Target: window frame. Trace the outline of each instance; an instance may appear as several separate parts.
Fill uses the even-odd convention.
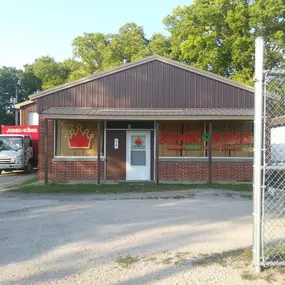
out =
[[[98,156],[60,156],[56,155],[57,147],[57,133],[58,127],[57,123],[63,120],[59,119],[56,119],[54,120],[53,121],[53,160],[56,161],[98,161]],[[102,142],[102,149],[103,155],[100,155],[100,161],[104,161],[105,159],[105,123],[103,123]]]

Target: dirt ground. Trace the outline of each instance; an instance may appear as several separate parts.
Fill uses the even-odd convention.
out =
[[[251,269],[250,265],[244,262],[227,265],[219,261],[206,265],[202,261],[214,254],[250,246],[252,242],[252,199],[240,197],[240,194],[208,191],[183,191],[184,194],[179,196],[176,190],[172,197],[170,192],[154,197],[152,192],[148,195],[127,197],[120,196],[116,201],[114,195],[101,200],[95,195],[51,195],[13,194],[1,193],[0,198],[0,278],[2,285],[15,284],[116,284],[120,285],[155,284],[232,284],[269,284],[267,279],[250,280],[246,272]],[[274,284],[282,284],[279,278],[278,281],[270,280]]]

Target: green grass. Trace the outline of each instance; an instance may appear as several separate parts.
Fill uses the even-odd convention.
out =
[[[285,258],[285,245],[281,245],[279,246],[275,246],[269,247],[269,246],[264,249],[264,254],[268,262],[269,261],[277,261],[284,260]]]
[[[17,187],[27,186],[31,184],[35,183],[39,180],[37,179],[39,178],[35,177],[33,178],[32,178],[25,180],[22,182],[18,184],[9,186],[8,189],[15,188],[15,187],[19,188]]]
[[[213,264],[217,264],[223,267],[227,266],[228,262],[243,262],[247,264],[249,264],[251,261],[252,256],[252,252],[250,248],[245,248],[247,249],[240,249],[222,253],[217,254],[209,255],[208,254],[204,256],[200,255],[202,257],[193,262],[195,265],[202,266],[208,266]]]
[[[38,178],[36,177],[32,178],[31,178],[24,181],[20,184],[21,186],[25,185],[29,185],[37,182],[38,180]]]
[[[121,257],[117,259],[117,263],[122,267],[124,268],[128,268],[130,267],[139,261],[139,258],[137,257],[127,256],[125,257]]]
[[[99,184],[101,185],[93,184],[67,184],[51,183],[47,185],[39,184],[31,184],[31,181],[26,181],[26,184],[17,185],[9,191],[17,191],[25,193],[70,193],[81,194],[85,193],[89,194],[93,194],[124,193],[128,193],[135,192],[139,193],[146,192],[169,191],[181,190],[200,189],[218,189],[222,190],[243,191],[252,191],[252,185],[247,183],[237,184],[193,184],[165,184],[145,183],[129,183],[107,184]],[[177,196],[177,199],[182,198]],[[33,180],[34,182],[37,180]]]
[[[159,263],[166,265],[168,265],[172,263],[172,259],[173,258],[169,257],[167,258],[166,258],[160,261]]]
[[[243,271],[241,274],[241,278],[244,280],[253,281],[258,279],[258,276],[253,274],[254,273],[252,273],[248,271]]]

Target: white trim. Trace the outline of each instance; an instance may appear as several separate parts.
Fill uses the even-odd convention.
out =
[[[151,143],[150,135],[150,131],[138,131],[128,130],[130,131],[126,131],[126,181],[150,181],[151,179],[151,148],[150,141]],[[145,136],[145,149],[138,150],[136,151],[141,151],[145,152],[146,157],[146,161],[145,165],[136,165],[138,166],[131,165],[131,157],[132,143],[132,139],[131,141],[132,136]],[[136,176],[137,173],[142,175]]]
[[[104,150],[104,157],[107,157],[106,150],[106,138],[107,140],[106,136],[107,134],[106,130],[107,132],[106,127],[107,123],[108,122],[104,121],[104,133],[103,138],[104,142],[103,140]],[[104,181],[106,181],[107,169],[107,162],[105,158],[104,160]]]
[[[97,156],[55,156],[53,159],[53,161],[98,161]],[[100,157],[100,161],[105,161],[105,157]]]
[[[110,131],[108,130],[113,131],[123,130],[128,131],[147,131],[152,130],[150,131],[156,130],[152,128],[148,129],[143,128],[141,129],[136,129],[130,128],[132,129],[124,128],[106,128],[107,131]]]
[[[53,158],[56,157],[56,139],[57,139],[56,135],[57,121],[57,120],[52,121],[54,122],[54,132],[53,147]]]
[[[154,136],[154,146],[153,161],[153,177],[154,179],[152,180],[156,181],[156,153],[157,155],[156,150],[156,141],[157,133],[156,131],[157,121],[154,121],[155,127],[154,132],[153,130]]]
[[[15,104],[15,108],[18,109],[22,108],[21,107],[29,105],[35,103],[34,101],[29,100],[19,103]]]
[[[174,157],[166,156],[168,157],[164,156],[163,157],[159,157],[159,161],[203,161],[208,162],[208,157],[182,157],[176,156],[178,157],[172,156]],[[215,162],[251,162],[253,161],[253,157],[212,157],[212,161]]]

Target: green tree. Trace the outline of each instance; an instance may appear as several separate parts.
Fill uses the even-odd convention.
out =
[[[143,28],[134,23],[127,23],[119,29],[119,33],[115,34],[89,33],[85,33],[81,36],[75,38],[72,43],[74,56],[78,61],[82,63],[79,74],[75,76],[91,74],[97,71],[101,71],[109,68],[117,66],[123,63],[130,62],[137,60],[151,54],[149,46],[149,42],[146,38],[144,33]]]
[[[150,40],[149,46],[152,54],[157,54],[165,57],[169,57],[171,53],[171,43],[169,39],[165,36],[159,33],[154,33],[156,34],[153,34]]]
[[[79,36],[74,39],[72,44],[73,48],[73,53],[75,57],[81,61],[84,65],[84,69],[88,75],[97,71],[103,70],[103,64],[104,56],[106,49],[110,42],[110,40],[108,36],[101,33],[84,33],[83,36]]]
[[[171,58],[185,62],[189,64],[233,79],[244,83],[253,84],[254,60],[254,42],[257,35],[263,35],[266,39],[268,50],[266,65],[272,68],[280,65],[284,57],[284,33],[285,29],[284,20],[284,0],[196,0],[191,5],[174,9],[171,15],[167,16],[164,20],[165,25],[170,33],[171,49]]]
[[[67,70],[68,72],[68,76],[67,81],[73,81],[89,75],[88,71],[87,71],[88,69],[85,64],[72,58],[67,58],[69,59],[64,60],[62,64],[63,68]]]
[[[15,123],[14,118],[15,110],[16,96],[18,102],[25,101],[28,97],[28,95],[33,93],[39,90],[41,86],[41,83],[30,70],[25,71],[16,69],[16,68],[4,66],[0,68],[0,124],[7,124],[7,125]]]
[[[53,87],[64,83],[67,81],[69,74],[69,70],[60,62],[56,62],[55,59],[49,56],[44,56],[35,60],[35,61],[32,65],[32,69],[34,74],[42,83],[42,89],[45,89]]]
[[[14,123],[14,107],[13,100],[16,96],[16,92],[17,92],[19,78],[18,77],[18,70],[15,68],[3,66],[0,70],[0,125],[5,125],[5,124],[9,125]]]
[[[131,62],[142,58],[146,56],[151,54],[148,46],[149,42],[146,38],[144,33],[143,28],[132,22],[133,23],[128,23],[121,27],[118,34],[112,37],[111,46],[115,52],[116,50],[121,62]]]
[[[21,101],[22,100],[26,100],[28,99],[28,95],[32,94],[38,91],[42,90],[42,83],[40,79],[34,74],[33,67],[33,66],[28,64],[24,66],[24,71],[19,71],[19,79],[21,83],[21,88],[23,97],[18,99]]]

